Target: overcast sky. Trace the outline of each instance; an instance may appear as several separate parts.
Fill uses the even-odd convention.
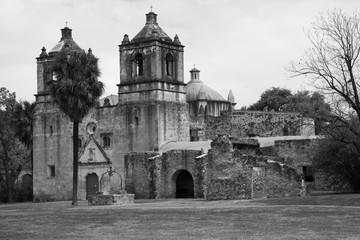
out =
[[[60,39],[61,35],[60,29],[64,27],[66,20],[73,31],[73,38],[78,45],[84,49],[92,48],[94,54],[100,59],[99,64],[102,71],[101,81],[105,82],[107,95],[118,93],[116,84],[120,83],[118,46],[122,41],[124,34],[128,34],[131,40],[145,25],[145,14],[149,12],[151,5],[158,16],[158,24],[172,39],[177,33],[181,42],[185,47],[184,59],[185,83],[190,80],[190,71],[195,63],[200,72],[200,79],[209,86],[216,90],[226,98],[230,89],[232,89],[238,107],[247,106],[257,101],[263,91],[273,86],[289,88],[294,91],[308,89],[308,85],[304,79],[289,79],[289,74],[284,70],[291,60],[297,60],[310,45],[305,33],[319,14],[338,7],[348,13],[352,13],[358,10],[360,5],[359,0],[253,0],[249,1],[237,0],[0,0],[0,53],[1,87],[5,87],[16,93],[18,99],[34,101],[36,92],[36,59],[39,55],[43,46],[49,51]]]

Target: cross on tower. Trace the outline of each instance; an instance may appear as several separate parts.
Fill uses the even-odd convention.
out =
[[[66,20],[65,24],[66,22],[66,27],[68,27],[67,24],[68,26],[68,22]]]
[[[150,7],[151,9],[151,13],[153,9],[153,8],[152,4]]]

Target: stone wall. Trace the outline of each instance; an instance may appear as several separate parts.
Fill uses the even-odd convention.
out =
[[[293,168],[285,166],[278,158],[272,157],[253,155],[244,155],[241,151],[232,149],[231,143],[225,136],[216,138],[212,143],[212,147],[207,157],[206,194],[205,192],[206,199],[238,199],[261,198],[267,197],[270,198],[278,197],[299,196],[304,195],[304,189],[301,183],[301,177]]]
[[[126,190],[130,193],[134,193],[136,198],[175,198],[176,186],[176,178],[180,171],[188,171],[192,176],[194,184],[194,198],[202,198],[204,195],[204,175],[205,167],[203,159],[196,159],[197,156],[201,155],[201,151],[189,150],[174,150],[161,154],[154,152],[130,153],[125,156],[125,182]]]
[[[203,178],[202,173],[204,169],[203,161],[196,159],[197,156],[201,155],[201,151],[193,150],[175,150],[164,153],[161,157],[157,158],[158,173],[159,179],[157,186],[157,198],[175,198],[176,186],[176,177],[179,172],[184,170],[188,171],[191,175],[193,179],[194,183],[194,198],[203,198]]]
[[[154,152],[130,153],[125,156],[125,160],[126,190],[130,193],[134,193],[136,198],[175,198],[177,178],[180,172],[186,171],[191,174],[194,185],[194,198],[201,198],[205,197],[208,200],[231,199],[247,199],[254,198],[298,196],[303,195],[303,189],[301,183],[301,177],[293,168],[285,166],[282,158],[245,154],[239,150],[234,150],[229,138],[225,136],[220,136],[211,143],[211,148],[207,155],[198,150],[174,150],[161,154]]]
[[[252,195],[251,185],[252,181],[252,168],[247,160],[247,159],[242,158],[238,151],[233,151],[231,143],[227,137],[217,137],[211,144],[212,149],[210,150],[206,160],[207,161],[206,188],[205,196],[207,200],[228,199],[249,199]]]
[[[220,134],[239,138],[253,136],[266,137],[291,135],[295,136],[300,135],[314,135],[315,131],[313,123],[311,119],[305,118],[299,113],[270,112],[250,111],[244,111],[236,110],[231,112],[223,112],[221,116],[216,117],[212,116],[207,116],[191,117],[190,129],[199,130],[199,140],[214,139]]]
[[[299,113],[268,112],[253,111],[234,111],[232,114],[232,118],[231,122],[233,125],[232,136],[255,136],[266,137],[273,136],[296,135],[301,135],[300,128],[302,124],[302,115]]]
[[[139,198],[150,199],[156,198],[156,184],[157,180],[156,163],[153,157],[158,154],[155,152],[144,152],[140,153],[129,153],[125,155],[125,189],[128,193],[135,194],[135,198]]]
[[[337,191],[346,192],[351,191],[351,188],[347,182],[343,180],[337,182],[336,179],[330,179],[322,172],[314,167],[316,161],[315,156],[316,151],[319,146],[321,139],[305,139],[303,140],[289,140],[275,141],[274,150],[277,156],[284,158],[284,163],[294,169],[304,178],[303,167],[310,167],[313,172],[313,181],[306,182],[306,186],[308,191]],[[333,183],[338,182],[338,185]]]
[[[35,201],[60,200],[69,200],[72,196],[72,124],[66,116],[57,109],[53,104],[39,103],[36,107],[37,114],[35,115],[34,132],[33,140],[34,144],[33,150],[34,166],[33,191]]]
[[[318,140],[303,139],[301,140],[283,140],[275,141],[274,149],[277,156],[284,158],[284,163],[287,165],[292,167],[297,170],[298,173],[302,174],[302,166],[309,166],[313,165],[314,158],[314,154],[318,146]]]
[[[305,187],[302,183],[302,176],[299,174],[292,168],[277,162],[272,162],[267,165],[266,171],[266,175],[265,179],[266,185],[267,198],[291,197],[298,196],[304,196],[306,192],[305,191]]]

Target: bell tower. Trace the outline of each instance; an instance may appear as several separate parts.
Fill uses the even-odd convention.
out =
[[[188,106],[186,100],[186,95],[183,74],[183,51],[184,47],[179,40],[177,35],[172,39],[161,29],[157,22],[157,14],[151,11],[146,15],[146,21],[145,25],[137,35],[130,41],[129,36],[125,34],[122,42],[119,46],[120,58],[120,84],[118,84],[119,103],[119,107],[126,116],[125,122],[128,130],[124,133],[129,141],[129,151],[144,151],[153,150],[170,141],[189,141]]]
[[[34,175],[33,182],[33,193],[35,198],[41,198],[46,195],[50,196],[55,199],[67,199],[71,198],[72,182],[71,184],[72,174],[72,162],[67,160],[72,159],[72,129],[70,120],[65,114],[61,112],[58,106],[54,103],[49,90],[49,86],[48,81],[55,80],[52,70],[53,63],[58,53],[64,49],[79,51],[83,51],[74,41],[72,37],[72,30],[65,26],[61,31],[61,37],[59,42],[47,52],[44,46],[40,54],[37,58],[37,89],[36,98],[35,119],[33,125],[33,157],[34,161],[33,171]]]

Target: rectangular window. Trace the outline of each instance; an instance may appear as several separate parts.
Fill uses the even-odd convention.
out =
[[[100,134],[101,142],[101,146],[105,149],[111,149],[113,144],[112,143],[113,137],[112,133],[102,133]],[[135,119],[136,121],[136,118]]]
[[[198,141],[199,141],[199,130],[195,129],[190,129],[190,140],[191,142]]]
[[[305,182],[313,182],[314,180],[314,176],[312,166],[304,166],[302,167],[303,171],[304,177]]]
[[[55,177],[55,165],[48,165],[48,177]]]

